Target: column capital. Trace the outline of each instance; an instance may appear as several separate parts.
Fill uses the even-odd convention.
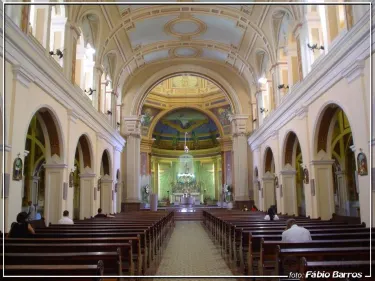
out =
[[[313,160],[312,159],[311,164],[316,166],[319,165],[333,165],[333,164],[335,161],[331,159],[327,160]]]
[[[74,123],[78,122],[77,121],[78,119],[79,121],[80,117],[78,113],[78,112],[73,109],[69,109],[67,110],[68,112],[68,116],[70,120]]]
[[[103,66],[101,64],[97,63],[96,63],[94,67],[97,72],[97,75],[98,73],[100,77],[103,73],[104,71],[104,70]]]
[[[300,34],[300,32],[303,26],[303,23],[301,22],[297,23],[296,23],[293,29],[292,33],[295,38],[299,36]]]
[[[247,122],[248,118],[249,120],[249,115],[231,115],[230,114],[229,119],[232,125],[232,133],[233,137],[242,136],[246,136]]]
[[[21,83],[24,87],[29,88],[31,83],[35,81],[34,77],[30,74],[20,65],[13,65],[12,68],[13,75],[13,79]]]
[[[141,120],[140,116],[129,116],[123,118],[124,128],[124,135],[127,136],[132,136],[140,138],[141,132]]]
[[[66,26],[67,24],[67,27],[74,31],[73,35],[74,35],[78,38],[81,34],[79,27],[75,24],[70,21],[67,21]]]
[[[358,78],[363,76],[364,74],[365,62],[363,59],[359,59],[361,60],[358,60],[354,63],[349,65],[349,67],[342,72],[342,76],[346,78],[349,84],[356,80]]]

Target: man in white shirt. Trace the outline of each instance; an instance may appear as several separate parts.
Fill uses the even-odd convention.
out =
[[[63,213],[63,218],[61,218],[58,222],[58,224],[74,224],[73,220],[69,218],[69,211],[65,210]]]
[[[290,219],[288,220],[287,221],[287,230],[285,230],[282,234],[282,241],[285,242],[307,242],[312,241],[312,239],[309,230],[303,227],[299,227],[296,223],[296,219]]]
[[[28,215],[27,220],[30,221],[36,220],[36,209],[34,205],[33,206],[32,201],[29,201],[28,204],[29,208],[28,209]]]

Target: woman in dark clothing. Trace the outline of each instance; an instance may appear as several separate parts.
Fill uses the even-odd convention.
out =
[[[12,223],[11,229],[10,230],[7,236],[7,238],[27,238],[33,236],[31,235],[36,233],[35,232],[31,225],[26,221],[28,215],[26,212],[22,212],[17,215],[17,222]]]

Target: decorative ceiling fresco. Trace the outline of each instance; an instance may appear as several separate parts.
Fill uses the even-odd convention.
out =
[[[215,147],[219,145],[217,138],[219,135],[218,129],[215,123],[205,114],[196,110],[184,108],[173,111],[160,119],[154,128],[153,137],[155,140],[153,146],[157,148],[177,150],[183,150],[184,148],[185,133],[188,133],[187,138],[187,144],[190,149],[205,149]]]
[[[223,126],[224,134],[230,134],[231,132],[230,120],[230,116],[232,113],[230,105],[227,105],[223,106],[209,109],[215,114],[215,115],[219,120],[222,126]]]
[[[286,28],[295,25],[302,13],[302,8],[297,5],[252,5],[250,0],[247,5],[229,3],[235,1],[221,1],[226,3],[222,5],[176,4],[181,1],[170,1],[159,4],[143,4],[139,5],[135,3],[142,1],[131,1],[135,4],[126,5],[118,3],[117,7],[108,5],[101,6],[101,11],[104,19],[109,28],[109,32],[102,39],[103,43],[97,51],[101,62],[108,52],[115,50],[118,54],[118,66],[113,83],[120,91],[123,86],[138,70],[146,65],[168,60],[188,60],[214,62],[224,65],[237,73],[247,82],[249,87],[256,87],[259,68],[255,65],[257,51],[262,50],[268,56],[271,66],[277,63],[278,42],[277,38],[282,37]]]

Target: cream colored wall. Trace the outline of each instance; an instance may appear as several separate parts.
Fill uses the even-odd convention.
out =
[[[317,178],[311,165],[311,160],[317,160],[316,142],[317,138],[316,133],[319,118],[325,108],[329,104],[334,103],[341,107],[347,116],[352,130],[354,144],[356,149],[355,154],[357,156],[361,148],[363,153],[370,159],[369,149],[370,131],[370,109],[368,105],[370,103],[369,86],[370,72],[369,74],[370,60],[368,57],[365,61],[362,75],[350,82],[345,78],[343,78],[314,101],[307,105],[305,111],[295,117],[280,128],[274,134],[263,135],[264,139],[260,139],[260,160],[254,152],[254,167],[258,166],[260,177],[261,179],[264,173],[264,163],[265,151],[267,147],[271,148],[274,156],[276,173],[279,174],[280,170],[284,166],[282,162],[285,152],[285,146],[286,136],[288,132],[293,131],[296,135],[300,143],[303,159],[303,163],[307,165],[311,179]],[[369,226],[370,218],[370,204],[369,199],[371,194],[369,189],[370,183],[370,175],[366,176],[359,176],[359,180],[360,190],[359,197],[361,213],[361,220],[365,222]],[[305,184],[306,215],[317,217],[318,202],[311,195],[310,186]],[[262,206],[264,211],[268,206]]]
[[[67,200],[62,200],[62,184],[69,181],[69,173],[74,165],[74,157],[79,137],[83,134],[87,135],[92,146],[93,158],[92,160],[94,164],[93,172],[99,176],[101,156],[105,148],[110,154],[112,171],[111,176],[115,175],[114,168],[119,168],[120,155],[113,152],[113,144],[109,143],[109,139],[105,136],[98,137],[96,132],[81,120],[75,118],[69,115],[68,109],[59,103],[50,95],[34,83],[30,83],[27,87],[21,83],[22,79],[14,80],[13,69],[11,64],[6,61],[5,66],[6,87],[5,112],[6,139],[5,143],[11,145],[11,151],[6,153],[6,162],[5,173],[12,173],[12,168],[13,162],[19,152],[24,159],[25,145],[27,130],[32,117],[38,109],[45,107],[52,111],[57,121],[57,126],[61,133],[63,151],[61,163],[67,165],[63,170],[63,182],[58,186],[61,186],[61,194],[56,194],[58,197],[58,206],[53,206],[52,213],[54,218],[60,217],[63,210],[68,209],[73,215],[73,188],[68,188],[68,195]],[[11,223],[16,219],[17,214],[21,211],[23,181],[10,181],[9,197],[6,201],[5,224],[5,231],[8,231]],[[98,196],[96,202],[93,202],[95,211],[99,205],[100,196]],[[96,186],[97,176],[92,187]],[[56,223],[53,219],[51,222]]]

